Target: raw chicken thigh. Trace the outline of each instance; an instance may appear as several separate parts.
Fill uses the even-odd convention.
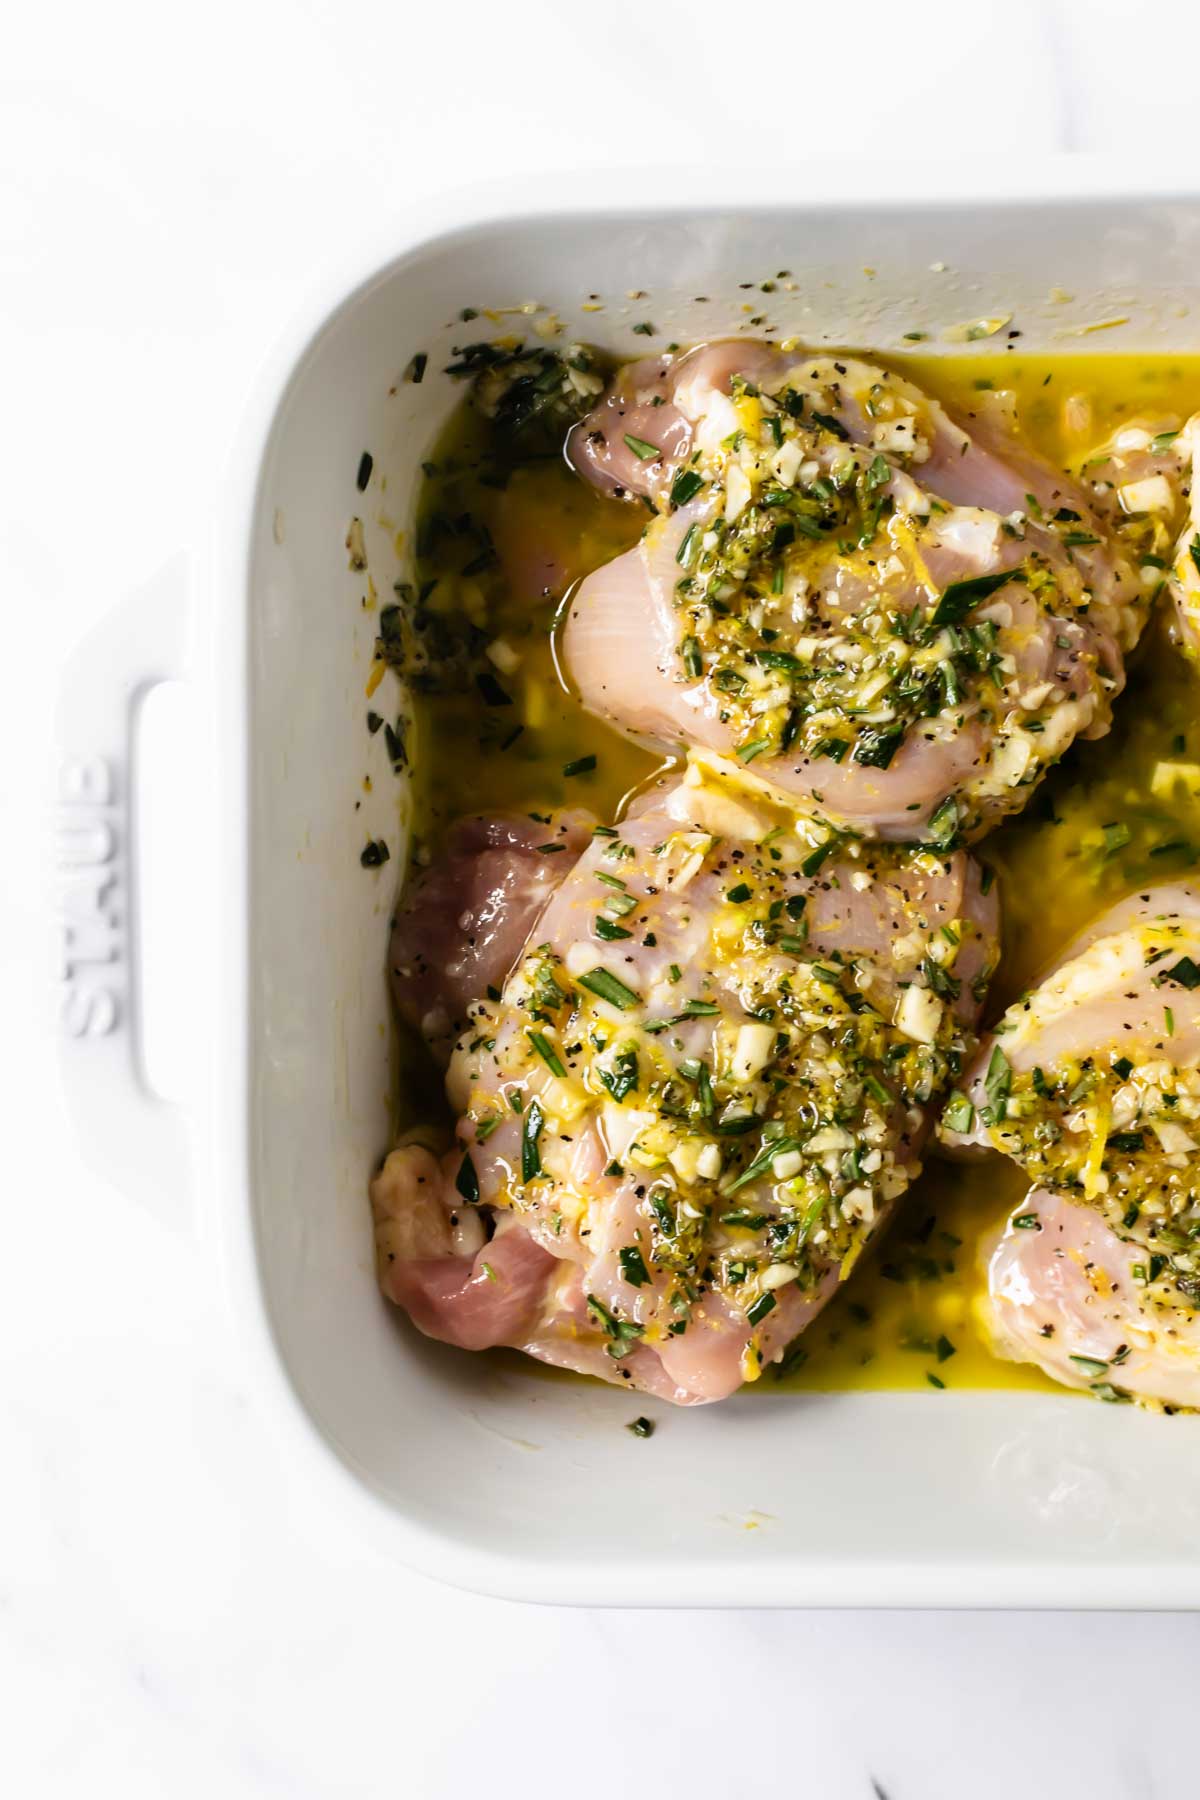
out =
[[[1111,441],[1085,458],[1075,474],[1097,516],[1120,534],[1126,548],[1140,566],[1143,584],[1153,601],[1164,579],[1175,607],[1175,636],[1192,660],[1200,659],[1200,504],[1193,490],[1193,465],[1200,414],[1181,425],[1177,417],[1130,421],[1117,431]]]
[[[470,1003],[512,966],[546,901],[572,861],[589,842],[595,821],[589,813],[571,810],[537,818],[480,815],[459,820],[451,828],[440,858],[410,881],[394,921],[389,949],[389,970],[396,1011],[410,1027],[420,1031],[437,1061],[444,1066],[467,1020]]]
[[[588,577],[570,602],[563,634],[564,659],[585,706],[645,741],[698,746],[708,763],[789,800],[833,825],[892,840],[921,840],[942,847],[974,838],[1025,803],[1033,786],[1077,737],[1103,736],[1160,574],[1143,575],[1140,532],[1126,537],[1129,504],[1096,508],[1106,483],[1082,484],[1042,462],[1007,433],[999,415],[979,413],[968,429],[904,378],[854,358],[788,354],[769,344],[718,343],[678,357],[633,364],[567,440],[578,472],[607,490],[647,501],[657,513],[638,545]]]
[[[1192,476],[1200,427],[1200,415],[1195,415],[1177,436],[1176,447],[1187,466],[1184,487],[1190,498],[1189,515],[1175,549],[1169,580],[1169,585],[1175,608],[1176,629],[1180,645],[1193,663],[1200,662],[1200,496]]]
[[[991,1144],[1015,1159],[1036,1184],[995,1247],[989,1267],[989,1315],[997,1349],[1007,1357],[1036,1362],[1056,1379],[1113,1398],[1129,1395],[1171,1404],[1200,1405],[1200,891],[1174,885],[1134,895],[1104,915],[1033,992],[1010,1009],[980,1051],[963,1092],[952,1097],[944,1116],[957,1140]]]
[[[997,947],[996,907],[969,855],[840,842],[691,774],[685,782],[659,786],[620,827],[600,827],[526,926],[524,946],[478,937],[470,953],[477,996],[450,1062],[446,1089],[458,1118],[458,1147],[439,1159],[419,1143],[395,1149],[372,1185],[382,1287],[427,1334],[470,1348],[507,1343],[547,1361],[682,1403],[721,1399],[779,1357],[838,1285],[915,1173],[936,1099],[962,1070]],[[475,901],[459,907],[452,888],[474,874],[452,847],[449,861],[429,871],[402,919],[405,954],[420,963],[423,933],[445,960],[447,919],[477,920]],[[456,974],[443,997],[426,988],[420,1002],[436,1040],[459,1006]],[[463,829],[495,845],[522,842],[522,822],[476,821]]]
[[[1105,1400],[1131,1397],[1168,1406],[1200,1407],[1200,1315],[1186,1298],[1162,1280],[1150,1291],[1146,1255],[1138,1245],[1112,1230],[1097,1212],[1059,1193],[1034,1188],[995,1246],[988,1265],[988,1316],[994,1350],[1003,1357],[1038,1364],[1050,1378],[1066,1386],[1087,1388]]]

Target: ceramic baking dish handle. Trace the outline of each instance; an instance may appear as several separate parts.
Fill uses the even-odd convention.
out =
[[[96,1171],[172,1225],[187,1226],[192,1219],[193,1157],[190,1136],[182,1110],[158,1097],[147,1083],[142,1056],[133,824],[133,743],[137,710],[142,697],[157,683],[187,675],[189,641],[189,565],[181,557],[102,620],[70,657],[65,670],[57,721],[58,769],[56,857],[61,928],[60,1013],[61,1072],[65,1101],[79,1135],[82,1152]]]

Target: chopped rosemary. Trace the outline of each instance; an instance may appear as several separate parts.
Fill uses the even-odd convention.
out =
[[[675,476],[670,492],[670,504],[676,508],[681,507],[696,495],[704,485],[703,479],[694,469],[681,469]]]
[[[600,1069],[599,1080],[618,1104],[635,1088],[638,1080],[638,1060],[636,1044],[623,1046],[614,1056],[611,1069]]]
[[[544,1123],[544,1114],[538,1100],[534,1099],[530,1103],[523,1120],[521,1156],[522,1180],[525,1184],[543,1173],[540,1155],[540,1136]]]
[[[485,704],[490,707],[505,707],[513,704],[512,696],[507,693],[490,671],[482,670],[477,673],[475,679],[478,690]]]
[[[745,1185],[763,1175],[777,1157],[801,1147],[799,1139],[784,1134],[766,1141],[757,1154],[740,1176],[724,1190],[731,1195]]]
[[[995,1045],[992,1050],[984,1080],[984,1086],[988,1099],[985,1123],[995,1123],[1004,1117],[1005,1107],[1011,1091],[1013,1074],[1012,1068],[1000,1045]]]
[[[698,549],[702,534],[699,525],[695,522],[690,525],[681,542],[676,555],[676,563],[685,568],[690,568]]]
[[[534,1049],[553,1075],[559,1078],[564,1078],[566,1073],[565,1067],[543,1033],[530,1031],[529,1036]]]
[[[608,1352],[614,1359],[618,1360],[631,1352],[637,1341],[644,1335],[643,1328],[632,1321],[618,1319],[596,1296],[589,1294],[586,1299],[587,1310],[597,1321],[609,1339]]]
[[[619,1262],[624,1280],[631,1286],[640,1287],[649,1283],[651,1278],[640,1249],[635,1245],[622,1247],[619,1252]]]
[[[961,623],[979,601],[991,595],[1004,585],[1018,577],[1019,570],[1006,570],[950,583],[942,592],[929,622],[934,627]]]
[[[943,1122],[947,1129],[959,1133],[968,1133],[974,1125],[974,1106],[966,1095],[960,1092],[952,1094],[945,1107],[943,1115]]]
[[[598,997],[621,1010],[626,1010],[640,1004],[640,996],[609,971],[598,967],[579,977],[580,984]]]

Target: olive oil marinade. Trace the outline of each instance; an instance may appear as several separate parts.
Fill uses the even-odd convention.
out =
[[[582,576],[635,543],[648,517],[637,502],[611,500],[572,476],[550,432],[504,434],[464,402],[429,456],[418,514],[417,575],[446,619],[466,616],[489,645],[482,674],[466,682],[421,681],[412,705],[417,837],[432,847],[457,815],[486,808],[536,814],[567,803],[609,819],[664,763],[584,712],[562,679],[555,651],[555,624],[566,598]],[[1116,897],[1143,883],[1183,877],[1200,861],[1200,727],[1194,682],[1158,618],[1135,655],[1109,737],[1075,746],[1016,818],[984,839],[978,852],[1000,880],[1005,951],[990,995],[988,1017],[995,1017],[1061,946]],[[975,1323],[979,1246],[1019,1200],[1025,1177],[997,1155],[966,1165],[930,1156],[896,1220],[822,1315],[807,1329],[791,1359],[753,1391],[979,1387],[1052,1389],[1034,1368],[994,1360]],[[1014,394],[1020,436],[1055,463],[1074,466],[1125,420],[1174,415],[1181,421],[1200,405],[1200,358],[1126,355],[1038,355],[1010,352],[893,358],[917,384],[967,416],[1002,392]]]

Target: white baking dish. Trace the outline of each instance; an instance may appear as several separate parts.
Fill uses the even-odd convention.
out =
[[[784,1396],[753,1390],[720,1407],[670,1413],[647,1444],[622,1428],[639,1408],[625,1394],[496,1364],[421,1341],[376,1294],[365,1183],[387,1141],[389,1068],[383,945],[399,855],[395,785],[363,723],[374,628],[342,545],[350,515],[363,512],[375,582],[384,594],[398,567],[388,536],[354,490],[360,452],[371,450],[397,524],[406,524],[416,466],[456,393],[438,373],[452,346],[481,328],[453,323],[460,308],[543,302],[576,334],[633,352],[632,324],[647,314],[680,340],[738,330],[757,307],[786,334],[890,348],[909,330],[1010,311],[1027,347],[1198,347],[1200,199],[1119,197],[1107,172],[1066,164],[1053,177],[1065,200],[1009,197],[863,200],[878,177],[848,170],[810,199],[784,179],[649,182],[545,184],[521,218],[476,195],[404,224],[379,256],[338,281],[280,353],[240,447],[211,558],[203,559],[190,624],[181,587],[135,600],[70,673],[63,731],[75,862],[107,871],[105,957],[75,956],[67,992],[66,1077],[91,1146],[108,1171],[156,1199],[182,1191],[184,1158],[197,1154],[202,1209],[223,1225],[234,1301],[302,1482],[328,1481],[350,1531],[368,1527],[411,1564],[464,1585],[544,1601],[671,1604],[1194,1605],[1200,1603],[1197,1421],[1030,1394]],[[219,1017],[211,1087],[184,1121],[138,1087],[128,916],[128,699],[142,685],[187,665],[214,722]],[[394,859],[380,875],[358,867],[366,835],[387,836]],[[768,296],[738,288],[788,269],[799,291]],[[1122,314],[1131,321],[1102,340],[1059,335]],[[396,381],[415,350],[430,356],[421,386]],[[603,297],[603,312],[580,314],[589,293]]]

